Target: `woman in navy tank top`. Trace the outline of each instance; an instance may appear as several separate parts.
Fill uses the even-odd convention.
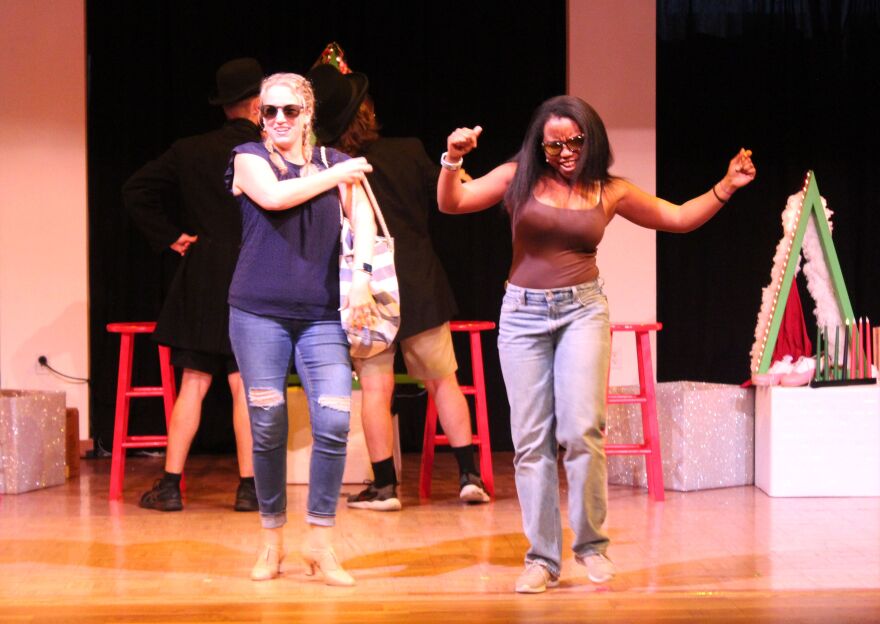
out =
[[[242,211],[242,246],[229,292],[231,341],[246,390],[253,438],[255,480],[262,527],[260,552],[251,574],[252,580],[267,580],[279,576],[283,554],[283,527],[286,522],[287,376],[294,361],[308,399],[313,440],[306,519],[309,529],[301,552],[310,574],[320,571],[327,585],[353,585],[354,579],[341,567],[332,548],[332,531],[345,462],[351,395],[351,370],[348,341],[340,323],[339,303],[340,198],[355,229],[355,261],[368,269],[372,259],[372,243],[376,230],[371,208],[358,183],[371,168],[364,158],[351,159],[330,149],[326,166],[310,141],[315,101],[309,82],[295,74],[276,74],[264,79],[261,90],[261,116],[267,139],[235,147],[226,181]],[[355,270],[349,300],[354,325],[366,323],[374,303],[369,292],[369,274]]]

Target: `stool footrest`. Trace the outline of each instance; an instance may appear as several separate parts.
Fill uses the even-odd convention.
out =
[[[141,386],[143,387],[133,387],[125,392],[125,396],[137,398],[148,397],[153,397],[164,396],[164,391],[162,387]]]
[[[151,436],[130,436],[124,439],[121,445],[124,448],[150,448],[152,447],[167,446],[167,436],[161,435],[155,435]]]
[[[448,436],[441,434],[437,434],[434,438],[434,446],[451,446],[449,441]],[[479,435],[473,434],[471,443],[474,445],[479,445],[481,441]]]
[[[630,404],[647,403],[647,397],[643,395],[622,395],[607,395],[607,404]]]
[[[607,445],[605,449],[606,455],[648,455],[652,454],[652,450],[650,448],[643,445],[633,444],[617,444],[613,445]]]

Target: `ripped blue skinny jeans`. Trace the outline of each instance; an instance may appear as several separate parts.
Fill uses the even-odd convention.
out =
[[[352,378],[348,343],[339,321],[304,321],[256,315],[230,306],[230,338],[246,393],[253,440],[253,457],[256,488],[262,527],[277,528],[286,524],[286,480],[288,425],[287,396],[288,374],[293,360],[308,400],[313,442],[311,457],[306,522],[317,525],[333,527],[346,459],[346,448],[349,429]]]

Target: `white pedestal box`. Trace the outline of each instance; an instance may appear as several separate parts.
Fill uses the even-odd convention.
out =
[[[301,387],[288,387],[288,408],[289,428],[287,452],[287,484],[307,484],[309,480],[309,464],[312,447],[311,429],[309,420],[308,403],[305,393]],[[343,484],[360,484],[373,478],[372,470],[364,435],[361,418],[361,390],[352,390],[350,427],[345,470],[343,476]],[[401,477],[401,464],[400,445],[396,414],[393,419],[394,443],[393,452],[398,481]]]
[[[755,455],[755,484],[768,495],[784,497],[880,496],[880,388],[876,385],[813,388],[759,387],[756,394]]]

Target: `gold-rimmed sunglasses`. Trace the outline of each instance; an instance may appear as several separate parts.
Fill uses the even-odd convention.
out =
[[[568,148],[572,153],[578,153],[582,150],[585,140],[585,135],[583,133],[561,140],[542,142],[541,145],[546,155],[551,156],[557,156],[562,152],[563,146]]]

